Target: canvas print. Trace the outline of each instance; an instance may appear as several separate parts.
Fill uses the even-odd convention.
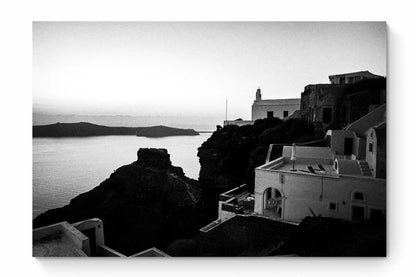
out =
[[[386,256],[386,158],[387,129],[386,120],[387,89],[386,46],[387,30],[385,22],[33,22],[33,257],[42,257],[311,257]]]

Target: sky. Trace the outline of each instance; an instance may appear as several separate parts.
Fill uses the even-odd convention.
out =
[[[386,76],[386,47],[387,31],[385,22],[188,22],[33,22],[33,113],[146,117],[173,118],[225,118],[225,102],[228,98],[228,119],[251,119],[251,107],[257,87],[261,87],[263,99],[290,98],[299,98],[304,87],[309,84],[328,83],[328,75],[365,70],[382,76]]]

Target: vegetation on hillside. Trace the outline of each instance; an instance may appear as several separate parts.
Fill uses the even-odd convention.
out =
[[[283,143],[290,144],[294,142],[301,142],[310,141],[316,139],[313,125],[310,125],[299,119],[289,119],[284,121],[278,118],[268,118],[255,121],[253,125],[238,126],[234,125],[230,125],[223,127],[218,126],[217,130],[211,136],[198,150],[198,155],[201,167],[199,178],[199,184],[203,191],[203,201],[205,201],[206,211],[211,214],[206,216],[212,220],[216,218],[217,214],[218,197],[220,193],[247,182],[250,189],[254,189],[254,169],[265,162],[270,143]]]

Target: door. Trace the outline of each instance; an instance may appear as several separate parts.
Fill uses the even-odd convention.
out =
[[[352,221],[364,221],[365,217],[365,208],[360,206],[352,206]]]
[[[344,141],[344,155],[351,155],[353,151],[353,138],[345,138]]]

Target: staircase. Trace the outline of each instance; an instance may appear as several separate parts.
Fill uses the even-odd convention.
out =
[[[358,160],[358,164],[362,175],[367,176],[372,176],[372,174],[369,166],[367,162],[362,160]]]

